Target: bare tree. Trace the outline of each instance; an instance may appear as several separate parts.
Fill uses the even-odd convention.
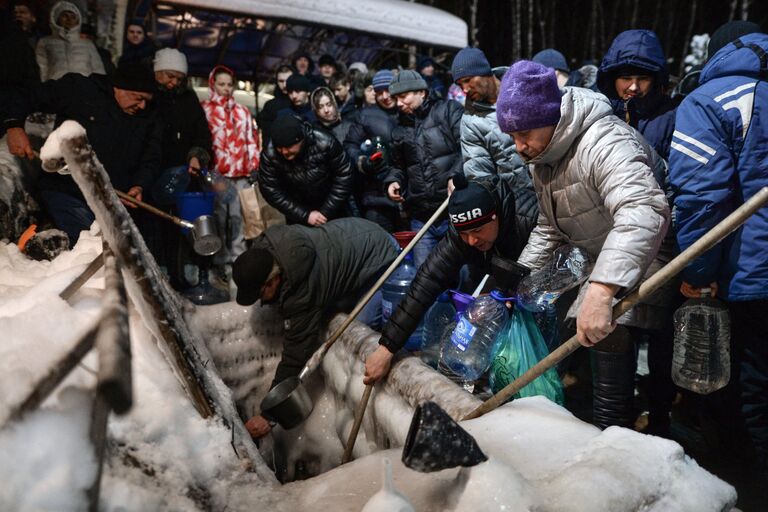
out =
[[[732,0],[730,6],[729,16],[728,21],[733,21],[734,19],[738,4],[738,0]]]
[[[692,0],[691,5],[691,10],[689,18],[688,17],[689,21],[683,46],[682,54],[680,58],[679,69],[678,73],[681,77],[684,72],[684,68],[685,64],[684,60],[688,52],[691,39],[697,10],[698,0]]]
[[[479,42],[477,36],[479,29],[477,25],[477,20],[478,0],[471,0],[469,4],[470,19],[469,30],[469,37],[471,46],[475,47],[479,47]]]
[[[637,27],[639,8],[639,0],[634,0],[633,3],[633,9],[631,18],[630,27],[631,28],[633,29]]]
[[[533,55],[533,33],[534,29],[533,20],[534,3],[533,0],[528,0],[527,12],[528,16],[527,25],[527,52],[526,57],[530,59]]]
[[[745,21],[748,20],[748,13],[751,2],[751,0],[742,0],[741,19],[741,20]]]
[[[522,10],[522,0],[515,0],[513,10],[514,41],[513,54],[513,60],[520,60],[522,55],[522,39],[521,35],[522,31],[522,22],[521,18]]]

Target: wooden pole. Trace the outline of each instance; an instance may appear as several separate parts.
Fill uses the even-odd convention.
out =
[[[612,318],[615,320],[658,289],[670,279],[679,273],[691,262],[713,247],[738,228],[752,215],[768,202],[768,187],[763,187],[760,191],[718,224],[687,249],[676,257],[613,307]],[[574,335],[562,345],[463,418],[463,420],[474,419],[491,411],[503,404],[519,391],[581,346]]]
[[[67,300],[78,290],[101,268],[104,263],[104,259],[102,254],[100,254],[94,258],[78,277],[63,290],[59,295],[62,299]]]
[[[167,213],[149,204],[139,200],[119,190],[115,190],[115,192],[120,198],[138,206],[150,212],[174,223],[184,228],[193,229],[194,227],[193,223]]]
[[[398,267],[402,261],[444,211],[448,207],[449,198],[446,199],[420,230],[380,277],[373,286],[358,303],[342,324],[329,338],[313,355],[299,374],[299,379],[302,381],[317,368],[329,349],[358,315],[386,280]]]
[[[354,422],[346,444],[341,463],[344,464],[350,461],[354,447],[362,422],[373,388],[373,384],[368,384],[365,388],[362,396],[355,413]]]

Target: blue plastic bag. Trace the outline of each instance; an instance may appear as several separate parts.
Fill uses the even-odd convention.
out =
[[[512,316],[497,338],[497,348],[489,374],[489,383],[495,394],[549,354],[543,337],[537,326],[533,316],[530,312],[521,307],[515,307]],[[562,385],[555,368],[551,368],[519,391],[513,398],[536,396],[544,396],[556,403],[564,405],[564,398]]]

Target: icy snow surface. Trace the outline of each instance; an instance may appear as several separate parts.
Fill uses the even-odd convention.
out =
[[[376,345],[376,334],[355,322],[331,350],[308,384],[316,406],[306,425],[286,433],[277,428],[262,446],[268,460],[290,479],[299,460],[315,477],[281,486],[267,485],[246,470],[230,446],[231,432],[218,420],[202,420],[190,404],[138,312],[131,307],[130,318],[134,372],[134,408],[124,417],[111,416],[102,488],[101,510],[267,510],[278,512],[305,510],[359,511],[382,486],[383,457],[392,461],[394,487],[420,511],[456,510],[469,511],[727,511],[735,500],[734,489],[700,468],[676,443],[618,428],[602,432],[542,398],[520,399],[480,418],[460,424],[473,435],[490,460],[475,467],[420,474],[404,467],[399,458],[414,406],[425,399],[435,400],[457,419],[477,405],[479,401],[410,356],[395,362],[390,379],[375,388],[355,450],[357,460],[336,469],[362,389],[362,360]],[[83,234],[74,250],[63,253],[50,263],[27,260],[13,245],[0,243],[0,412],[30,388],[32,381],[94,322],[100,309],[98,294],[104,283],[100,271],[67,303],[57,295],[102,249],[94,230]],[[92,352],[40,409],[0,429],[0,510],[83,510],[96,468],[87,435],[96,359]],[[281,320],[273,308],[243,308],[232,303],[188,310],[188,322],[206,340],[215,364],[247,415],[254,413],[270,379],[280,351]],[[343,318],[338,315],[328,328],[332,331]]]

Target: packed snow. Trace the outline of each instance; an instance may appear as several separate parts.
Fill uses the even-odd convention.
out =
[[[129,307],[134,379],[134,408],[124,416],[110,416],[108,443],[101,488],[101,510],[272,510],[277,512],[316,509],[360,511],[382,487],[382,460],[391,460],[394,486],[417,510],[668,511],[729,511],[735,500],[735,489],[700,468],[676,443],[614,427],[603,432],[573,417],[568,411],[542,398],[519,399],[479,419],[460,423],[477,441],[489,460],[473,468],[449,469],[430,474],[415,473],[399,461],[414,407],[423,400],[434,400],[457,419],[478,405],[479,401],[413,357],[402,357],[394,366],[390,379],[375,389],[355,450],[356,461],[338,467],[354,410],[362,393],[362,361],[376,347],[377,335],[356,322],[332,348],[308,384],[315,403],[314,412],[302,427],[286,432],[278,428],[261,443],[262,454],[283,479],[290,482],[299,466],[311,478],[282,485],[269,483],[250,472],[231,446],[232,433],[221,419],[200,419],[159,349],[157,341],[135,306]],[[32,389],[33,382],[99,318],[103,274],[101,270],[67,302],[57,295],[102,250],[97,225],[82,235],[76,247],[49,262],[28,260],[13,244],[0,243],[0,329],[4,334],[0,352],[0,413]],[[97,359],[92,352],[40,408],[15,421],[4,422],[0,435],[0,510],[81,510],[87,507],[86,492],[96,475],[96,465],[88,434]],[[188,325],[205,339],[213,359],[210,371],[220,371],[245,417],[255,413],[279,358],[282,321],[274,307],[244,307],[229,303],[205,307],[185,306]],[[338,315],[330,324],[329,331],[344,319]]]

